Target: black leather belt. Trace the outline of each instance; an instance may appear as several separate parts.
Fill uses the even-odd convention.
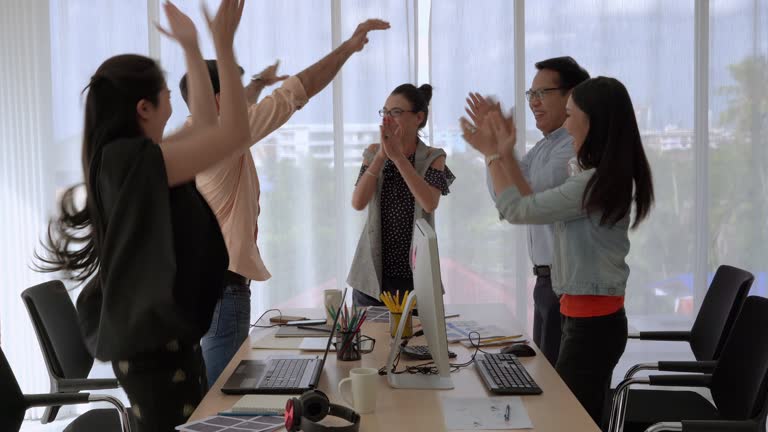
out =
[[[235,284],[237,285],[248,286],[250,282],[248,278],[234,272],[227,270],[225,274],[224,280],[226,285],[231,285]]]
[[[533,269],[533,274],[538,277],[549,277],[551,274],[551,270],[550,266],[534,266]]]

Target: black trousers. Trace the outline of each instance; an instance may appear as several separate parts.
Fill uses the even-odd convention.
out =
[[[140,432],[173,432],[176,426],[185,423],[204,396],[207,389],[207,380],[200,345],[191,346],[172,341],[162,350],[151,353],[146,353],[132,359],[112,362],[114,373],[130,400],[134,429]]]
[[[615,313],[606,316],[582,318],[563,317],[563,336],[558,360],[556,364],[556,369],[560,376],[595,422],[600,426],[605,397],[608,393],[613,371],[624,351],[627,343],[627,318],[623,308]]]
[[[382,285],[382,292],[389,292],[394,296],[397,291],[400,290],[400,299],[404,295],[405,291],[412,291],[414,287],[412,278],[404,278],[383,276]],[[384,306],[384,303],[373,297],[367,295],[357,290],[353,290],[353,304],[356,306]]]
[[[536,282],[533,293],[534,303],[533,336],[533,341],[540,349],[549,362],[553,365],[556,365],[560,349],[562,332],[561,325],[560,303],[558,298],[553,291],[552,284],[550,276],[538,276]]]

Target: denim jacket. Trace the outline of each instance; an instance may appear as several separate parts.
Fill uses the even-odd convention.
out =
[[[587,214],[582,205],[585,187],[596,170],[592,169],[575,174],[561,186],[523,197],[515,186],[509,187],[498,196],[495,206],[508,222],[515,224],[554,224],[554,240],[552,278],[552,286],[556,294],[624,296],[629,270],[626,260],[630,245],[628,237],[629,215],[615,224],[599,225],[601,214],[596,212]]]

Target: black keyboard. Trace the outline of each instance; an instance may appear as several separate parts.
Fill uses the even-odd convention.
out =
[[[406,356],[418,360],[431,360],[432,358],[431,354],[427,345],[407,345],[401,348],[401,352]],[[449,358],[456,358],[457,356],[454,352],[448,351]]]
[[[286,388],[290,389],[297,388],[307,366],[314,359],[281,359],[279,360],[273,360],[269,362],[269,367],[259,387],[262,388]]]
[[[511,354],[478,354],[475,358],[476,368],[488,388],[492,393],[501,394],[524,395],[541,394],[542,390],[528,373],[515,355]]]

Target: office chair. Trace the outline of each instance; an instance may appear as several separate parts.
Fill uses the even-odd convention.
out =
[[[109,409],[92,410],[75,419],[65,430],[69,432],[104,431],[114,431],[131,432],[131,427],[128,412],[119,400],[109,395],[94,395],[86,393],[60,393],[22,395],[19,385],[1,348],[0,349],[0,430],[4,432],[17,432],[21,427],[26,409],[34,407],[44,407],[79,404],[95,402],[106,402],[115,406],[120,416],[114,415],[115,410]],[[110,415],[100,415],[107,411]]]
[[[612,431],[628,430],[705,432],[720,431],[761,431],[768,412],[766,405],[768,380],[768,299],[751,295],[746,300],[729,336],[711,373],[676,375],[653,375],[643,378],[630,378],[623,381],[617,388],[612,407],[617,421]],[[682,392],[668,390],[667,392],[684,394],[675,405],[660,406],[646,418],[637,421],[629,428],[624,428],[625,410],[633,405],[631,397],[628,406],[621,407],[619,403],[623,395],[634,383],[655,386],[671,386],[709,388],[714,402],[714,406],[700,394],[688,391]]]
[[[669,372],[711,372],[720,354],[733,325],[754,281],[754,277],[750,272],[727,265],[720,265],[717,270],[702,303],[700,310],[690,331],[652,331],[629,335],[630,339],[688,342],[696,360],[692,362],[682,361],[663,361],[637,364],[630,368],[625,375],[625,379],[631,378],[642,370],[655,370]],[[633,411],[627,415],[629,419],[648,416],[643,411],[653,412],[659,406],[674,404],[678,395],[659,390],[629,391],[620,403],[627,404],[627,398],[632,399]],[[611,430],[616,420],[612,415],[608,420],[608,430]]]
[[[50,393],[74,393],[85,390],[98,390],[118,388],[118,381],[114,379],[91,379],[87,378],[95,361],[86,348],[80,328],[76,310],[63,283],[57,279],[34,286],[23,291],[21,295],[30,317],[43,354],[51,385]],[[47,407],[41,419],[42,424],[54,421],[59,410],[59,406],[53,405]]]

